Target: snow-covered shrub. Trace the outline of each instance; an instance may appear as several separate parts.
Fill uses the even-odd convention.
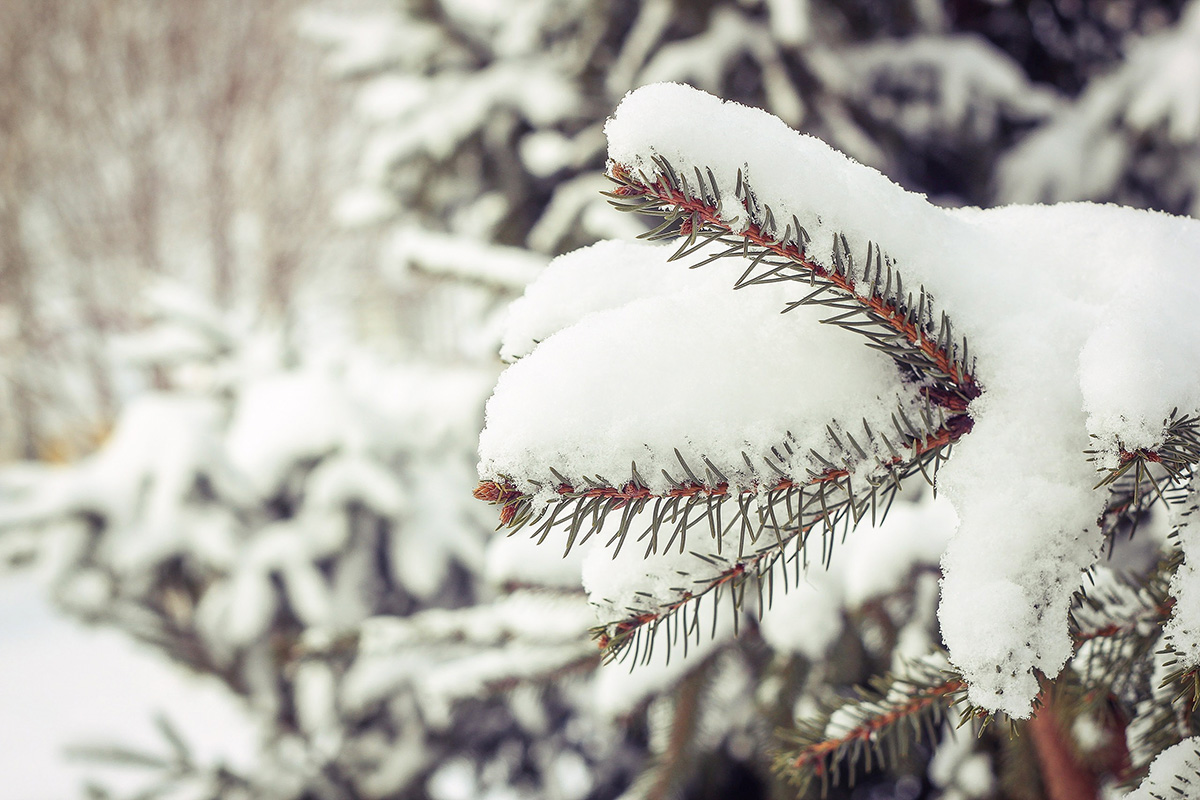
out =
[[[1081,199],[1119,202],[1195,215],[1200,208],[1198,147],[1200,135],[1200,3],[1188,3],[1177,26],[1133,42],[1124,64],[1090,81],[1076,102],[1066,107],[1004,157],[999,168],[999,199],[1009,202],[1048,202]]]
[[[903,753],[915,734],[938,740],[937,723],[957,704],[964,721],[1004,715],[1028,732],[1040,754],[1065,747],[1058,717],[1076,721],[1075,747],[1096,753],[1041,768],[1050,795],[1057,779],[1097,782],[1129,777],[1129,755],[1099,754],[1109,737],[1141,730],[1134,769],[1193,731],[1188,720],[1163,726],[1161,716],[1190,720],[1200,670],[1192,594],[1192,472],[1200,457],[1200,329],[1195,318],[1200,222],[1135,209],[1084,204],[948,211],[769,116],[676,84],[661,84],[630,93],[606,126],[614,204],[662,218],[654,237],[669,244],[600,243],[557,259],[514,307],[503,352],[519,359],[501,377],[487,408],[477,496],[500,505],[500,523],[569,548],[598,540],[584,558],[584,581],[601,617],[598,639],[610,656],[640,661],[729,636],[755,618],[765,641],[820,663],[839,636],[835,619],[860,605],[850,576],[882,593],[901,587],[913,609],[937,610],[889,633],[890,672],[872,693],[803,719],[781,765],[802,783],[852,778],[862,763],[909,769]],[[900,485],[923,477],[951,507],[878,539],[864,530],[886,515]],[[941,584],[909,579],[910,570],[940,558]],[[1178,545],[1162,537],[1162,503],[1172,512]],[[1160,523],[1130,541],[1129,529],[1154,518]],[[775,600],[790,581],[798,597]]]
[[[539,571],[518,554],[488,550],[489,516],[472,498],[474,435],[494,368],[384,360],[365,349],[328,343],[322,352],[296,359],[275,332],[221,314],[187,292],[158,292],[154,325],[120,342],[124,361],[150,373],[158,386],[136,393],[101,449],[74,465],[17,465],[0,471],[0,538],[10,556],[23,548],[49,564],[55,601],[76,616],[125,631],[194,671],[214,675],[245,700],[265,735],[254,771],[235,775],[217,765],[194,764],[179,741],[179,762],[162,763],[161,788],[213,798],[326,796],[336,785],[345,797],[381,797],[438,791],[453,764],[482,794],[491,787],[549,797],[583,797],[596,786],[625,783],[621,735],[600,736],[591,726],[564,727],[585,700],[546,684],[555,676],[592,673],[599,657],[586,632],[594,620],[575,579],[558,590],[501,592],[503,584],[529,584],[531,574],[553,584],[554,565]],[[121,757],[146,766],[155,760],[135,754]]]
[[[995,159],[1026,129],[1049,118],[1061,101],[1055,91],[1033,85],[1020,64],[982,35],[962,35],[950,29],[950,11],[932,3],[856,4],[770,0],[720,0],[716,2],[531,0],[510,6],[439,0],[435,2],[381,2],[349,11],[341,4],[317,3],[304,19],[303,33],[330,48],[329,68],[359,85],[358,110],[373,127],[360,164],[360,186],[344,196],[339,208],[346,223],[367,224],[391,218],[406,227],[431,228],[467,238],[491,240],[553,254],[608,237],[624,237],[639,231],[637,222],[614,212],[596,197],[605,184],[603,120],[626,92],[651,82],[678,81],[770,111],[791,125],[809,130],[856,157],[922,189],[962,202],[986,200]]]

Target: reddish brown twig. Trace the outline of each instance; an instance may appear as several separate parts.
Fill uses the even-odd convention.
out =
[[[982,393],[972,374],[956,361],[946,347],[931,339],[918,320],[907,310],[901,308],[894,298],[872,293],[868,296],[857,294],[853,277],[823,266],[809,258],[802,246],[790,241],[776,241],[752,220],[741,230],[735,230],[721,215],[718,209],[702,198],[690,196],[681,189],[673,186],[665,176],[658,176],[650,183],[628,166],[612,163],[609,171],[613,180],[621,184],[614,194],[628,198],[644,196],[662,205],[671,206],[691,216],[683,220],[680,233],[687,235],[702,227],[723,231],[787,259],[838,290],[840,294],[861,304],[881,324],[887,327],[921,351],[950,381],[955,391],[951,393],[931,394],[930,399],[948,410],[959,412],[965,410],[967,403]]]
[[[631,502],[663,498],[724,497],[733,495],[728,482],[721,482],[711,486],[692,482],[680,484],[660,493],[656,493],[634,481],[630,481],[618,486],[596,486],[580,489],[568,483],[561,483],[556,489],[557,494],[572,498],[601,498],[617,500],[617,510]],[[500,520],[502,525],[508,525],[514,518],[519,504],[529,500],[532,495],[519,489],[509,481],[483,480],[472,493],[476,499],[502,506]],[[958,415],[947,419],[944,426],[922,439],[913,441],[909,447],[914,458],[936,449],[955,442],[971,430],[973,422],[969,416]],[[825,470],[805,481],[784,478],[767,488],[768,492],[785,491],[791,488],[810,487],[841,480],[849,475],[848,470],[835,468]],[[750,484],[739,491],[740,496],[753,496],[763,490],[758,484]],[[904,462],[898,456],[881,463],[885,467],[894,467]]]
[[[1042,781],[1049,800],[1092,800],[1099,796],[1099,785],[1095,774],[1079,759],[1057,714],[1051,693],[1043,690],[1041,697],[1042,702],[1026,725],[1032,738],[1040,767]]]
[[[867,718],[860,724],[840,734],[806,746],[790,762],[791,768],[798,771],[811,770],[811,774],[823,779],[830,766],[830,759],[855,743],[861,743],[866,747],[874,747],[880,734],[895,724],[926,711],[936,705],[951,705],[950,697],[966,688],[966,684],[959,678],[950,676],[943,682],[934,686],[920,689],[912,694],[911,698],[890,708],[887,712]]]

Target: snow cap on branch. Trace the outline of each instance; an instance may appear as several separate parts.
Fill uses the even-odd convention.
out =
[[[826,423],[835,418],[868,419],[875,428],[886,426],[901,397],[902,382],[885,355],[863,351],[857,341],[818,323],[819,312],[809,308],[778,314],[795,290],[784,288],[731,294],[728,276],[717,269],[690,272],[684,262],[668,262],[672,247],[608,242],[558,258],[513,308],[505,341],[508,354],[517,356],[536,338],[545,341],[503,374],[487,407],[487,424],[480,441],[482,476],[519,476],[557,485],[551,467],[568,476],[601,475],[615,485],[630,480],[631,461],[654,490],[667,489],[662,470],[683,476],[674,448],[699,466],[704,455],[740,486],[752,483],[741,453],[765,453],[789,440],[800,464],[809,465],[808,449],[827,450]]]

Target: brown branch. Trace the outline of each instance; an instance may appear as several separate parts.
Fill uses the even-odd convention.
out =
[[[662,176],[649,183],[635,176],[634,169],[615,163],[610,166],[610,177],[620,184],[614,194],[627,199],[642,196],[690,215],[681,225],[680,234],[690,235],[705,227],[738,237],[792,262],[799,268],[828,283],[847,299],[859,303],[879,322],[920,350],[951,381],[953,393],[929,393],[930,400],[950,411],[964,411],[968,402],[981,394],[981,389],[965,365],[959,365],[945,347],[932,340],[909,309],[903,309],[894,298],[882,296],[873,292],[867,297],[858,294],[852,277],[822,266],[809,258],[801,245],[786,241],[776,241],[757,223],[751,220],[744,230],[737,231],[721,217],[719,210],[702,198],[691,197]]]
[[[684,592],[679,599],[654,612],[647,612],[598,628],[598,643],[602,649],[612,649],[620,646],[628,637],[647,625],[655,623],[677,612],[687,604],[725,586],[735,591],[753,576],[762,577],[782,555],[784,545],[798,536],[804,536],[821,523],[834,524],[828,513],[822,513],[807,523],[800,525],[775,547],[763,550],[737,562],[706,583],[701,590]],[[914,455],[919,455],[957,440],[946,428],[920,442],[913,445]]]
[[[880,732],[899,722],[922,712],[937,704],[949,704],[948,697],[965,689],[967,685],[958,677],[949,677],[941,684],[916,691],[908,701],[895,706],[886,713],[870,718],[839,736],[823,740],[801,748],[800,753],[791,762],[791,767],[796,770],[812,769],[817,776],[823,776],[828,767],[827,759],[844,747],[851,746],[857,741],[869,745]]]
[[[1042,696],[1043,703],[1027,724],[1035,749],[1040,767],[1042,780],[1048,800],[1088,800],[1099,797],[1099,787],[1095,774],[1080,761],[1070,741],[1048,692],[1043,691]]]
[[[579,490],[569,483],[560,483],[555,492],[569,499],[590,498],[614,499],[619,502],[614,508],[619,510],[631,502],[659,499],[703,497],[731,497],[733,493],[726,481],[712,486],[693,482],[682,483],[658,494],[633,480],[618,487],[600,485]],[[501,525],[507,525],[514,519],[518,504],[530,500],[532,495],[518,489],[509,481],[483,480],[472,493],[475,499],[502,506],[500,517]],[[909,446],[914,458],[954,442],[971,431],[973,420],[965,414],[947,418],[944,426],[922,439],[914,440]],[[768,488],[768,492],[785,491],[789,489],[816,486],[841,480],[850,474],[846,469],[827,469],[804,482],[784,477]],[[752,483],[740,490],[739,495],[744,497],[757,495],[762,489],[761,485]],[[899,456],[880,462],[883,467],[892,468],[905,462]]]

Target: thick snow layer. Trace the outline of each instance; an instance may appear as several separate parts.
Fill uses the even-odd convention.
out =
[[[531,342],[546,337],[536,351],[504,372],[487,407],[487,425],[480,439],[481,474],[490,477],[513,476],[555,483],[550,467],[568,476],[601,475],[616,485],[631,479],[631,462],[653,489],[668,486],[662,470],[683,477],[675,448],[701,472],[705,455],[736,484],[749,485],[754,479],[741,454],[764,454],[788,440],[797,454],[795,475],[816,464],[807,453],[830,451],[825,425],[832,419],[867,420],[877,430],[887,425],[903,393],[899,375],[886,355],[862,351],[860,342],[818,322],[821,312],[807,307],[779,314],[794,290],[785,287],[730,293],[728,275],[718,269],[690,272],[684,263],[666,261],[673,251],[667,246],[605,243],[556,260],[512,312],[505,352],[513,357],[529,349]]]
[[[1095,522],[1106,501],[1084,452],[1099,445],[1112,466],[1120,449],[1157,446],[1170,410],[1200,411],[1200,378],[1184,366],[1200,362],[1200,282],[1194,278],[1200,223],[1150,212],[1092,204],[943,210],[763,112],[731,104],[682,85],[647,86],[628,95],[606,127],[612,162],[651,175],[658,155],[684,174],[710,169],[716,178],[721,213],[736,230],[747,214],[735,192],[739,169],[758,202],[778,220],[797,219],[810,236],[809,258],[830,267],[833,236],[843,236],[859,259],[872,243],[890,256],[910,289],[924,286],[970,345],[976,377],[985,392],[969,409],[975,425],[941,473],[941,488],[954,505],[961,524],[943,559],[942,631],[953,661],[969,680],[974,704],[1025,718],[1038,687],[1034,669],[1055,676],[1071,653],[1066,613],[1081,570],[1094,561],[1102,538]],[[894,368],[845,332],[816,325],[816,314],[776,314],[784,301],[802,298],[806,287],[775,284],[733,294],[727,287],[746,266],[728,258],[700,271],[689,288],[587,308],[568,282],[550,294],[578,307],[555,322],[533,299],[515,322],[512,355],[565,324],[502,376],[488,410],[488,426],[481,440],[482,475],[548,479],[550,469],[623,480],[632,459],[652,482],[650,464],[670,463],[673,449],[735,463],[742,450],[760,454],[789,430],[804,446],[821,448],[825,422],[888,414],[898,388]],[[556,269],[579,269],[584,295],[603,273],[620,282],[624,263],[603,247],[563,260]]]
[[[689,271],[684,263],[667,265],[666,260],[674,250],[666,246],[655,246],[634,242],[610,240],[576,250],[557,258],[510,308],[501,350],[502,359],[512,361],[529,354],[539,341],[595,312],[617,308],[639,298],[674,294],[695,286],[696,273]]]

